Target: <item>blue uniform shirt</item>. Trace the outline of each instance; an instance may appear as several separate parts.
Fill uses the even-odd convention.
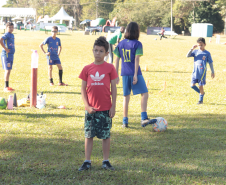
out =
[[[44,42],[43,41],[44,46],[46,43],[48,46],[48,52],[50,52],[50,59],[48,55],[47,58],[47,59],[54,60],[59,60],[58,51],[58,47],[62,45],[61,44],[60,39],[56,37],[55,41],[51,35],[50,37],[46,38]]]
[[[13,58],[15,51],[14,39],[14,35],[11,33],[8,32],[6,33],[1,37],[4,39],[3,42],[6,47],[6,48],[10,49],[10,52],[7,54],[4,48],[2,50],[2,54],[0,55],[5,56],[8,58]]]
[[[207,62],[210,63],[212,63],[213,62],[211,56],[210,52],[206,51],[208,50],[201,51],[203,50],[195,50],[190,54],[192,55],[189,57],[194,57],[194,69],[192,74],[192,78],[195,79],[201,80],[201,81],[205,79],[207,68]]]
[[[142,43],[136,40],[123,39],[125,40],[121,41],[115,49],[114,52],[114,54],[120,58],[121,58],[122,62],[121,67],[121,76],[133,76],[135,71],[135,56],[138,55],[142,56],[143,54],[143,50]],[[141,70],[139,65],[137,76],[138,75],[142,75]]]

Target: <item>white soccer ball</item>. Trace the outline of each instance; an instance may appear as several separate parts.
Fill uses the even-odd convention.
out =
[[[157,119],[156,117],[157,121],[154,125],[153,123],[153,127],[154,131],[158,132],[162,132],[166,130],[168,125],[167,121],[163,118],[161,117],[157,117]]]
[[[153,39],[156,40],[157,40],[157,38]]]

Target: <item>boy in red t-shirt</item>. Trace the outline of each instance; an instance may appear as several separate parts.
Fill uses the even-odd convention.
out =
[[[100,37],[94,42],[93,52],[95,60],[93,63],[84,67],[79,77],[82,81],[82,85],[81,92],[83,101],[85,105],[85,124],[84,128],[85,132],[85,157],[86,159],[83,164],[79,169],[79,171],[87,170],[91,168],[91,160],[90,160],[93,144],[93,139],[96,135],[98,139],[103,139],[103,145],[102,143],[103,151],[103,159],[102,168],[109,170],[114,170],[110,163],[108,159],[110,150],[110,130],[112,126],[112,119],[115,115],[116,99],[117,92],[116,85],[116,80],[118,77],[117,73],[113,65],[105,62],[104,59],[108,54],[108,49],[109,45],[104,37]]]

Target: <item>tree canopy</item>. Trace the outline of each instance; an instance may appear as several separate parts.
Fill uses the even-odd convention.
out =
[[[121,25],[126,25],[132,21],[138,22],[142,31],[146,30],[148,26],[161,26],[166,27],[170,26],[171,16],[170,8],[171,9],[170,0],[133,0],[8,0],[5,7],[31,7],[36,9],[38,16],[45,14],[46,15],[52,16],[58,12],[62,5],[67,12],[67,13],[75,18],[75,25],[79,27],[79,22],[85,19],[95,19],[97,16],[105,19],[111,19],[116,16],[120,26]],[[211,0],[203,2],[197,1],[189,1],[173,0],[173,18],[174,30],[179,33],[182,31],[188,31],[192,23],[212,23],[214,26],[214,32],[222,32],[224,28],[223,16],[226,16],[226,10],[225,12],[226,0]]]

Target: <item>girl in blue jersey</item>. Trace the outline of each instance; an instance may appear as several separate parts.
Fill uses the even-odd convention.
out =
[[[118,74],[118,72],[120,57],[122,61],[121,66],[121,74],[123,82],[123,93],[124,97],[123,106],[123,115],[124,113],[123,122],[123,127],[128,127],[128,108],[130,97],[131,90],[133,91],[133,95],[141,94],[141,126],[144,127],[149,124],[153,124],[157,121],[156,119],[150,120],[147,115],[148,90],[139,65],[140,58],[143,54],[143,50],[142,43],[138,41],[140,32],[138,24],[135,22],[130,22],[126,29],[125,39],[119,43],[117,47],[115,48],[114,53],[116,56],[116,70]],[[117,84],[120,82],[118,77]]]
[[[207,67],[207,63],[209,63],[211,70],[211,77],[214,78],[215,76],[213,65],[213,63],[210,52],[209,52],[206,50],[205,49],[206,43],[204,38],[199,38],[197,41],[197,45],[194,45],[190,51],[188,52],[187,57],[194,57],[194,69],[192,75],[191,88],[195,90],[195,91],[199,93],[199,100],[198,104],[203,104],[203,100],[205,92],[203,87],[206,83],[206,77]],[[200,48],[197,50],[193,50],[197,47]],[[199,89],[196,85],[197,82],[199,86]]]

